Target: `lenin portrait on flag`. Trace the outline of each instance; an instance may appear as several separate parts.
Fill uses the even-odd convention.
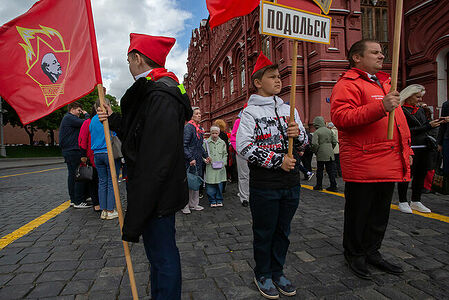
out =
[[[59,77],[62,73],[62,71],[61,66],[54,53],[48,53],[43,56],[41,63],[41,67],[44,74],[49,78],[52,83],[56,83]]]

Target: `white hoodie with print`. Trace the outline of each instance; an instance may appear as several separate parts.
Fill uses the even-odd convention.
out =
[[[248,105],[243,111],[239,128],[237,132],[236,143],[237,152],[247,159],[251,170],[250,177],[251,182],[251,174],[256,175],[255,173],[266,173],[259,168],[270,169],[279,169],[283,171],[277,175],[282,175],[284,171],[280,168],[282,164],[284,155],[288,152],[288,143],[287,130],[290,117],[290,106],[284,103],[280,97],[276,96],[264,97],[253,93],[248,100]],[[299,125],[300,133],[294,144],[294,150],[298,151],[308,143],[307,135],[298,113],[295,108],[295,122]],[[257,177],[263,179],[261,174]]]

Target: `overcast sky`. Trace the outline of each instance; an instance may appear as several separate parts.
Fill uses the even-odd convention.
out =
[[[103,81],[108,93],[120,99],[133,81],[128,69],[126,58],[126,53],[129,46],[129,33],[133,32],[154,35],[163,35],[177,38],[177,42],[167,58],[166,68],[175,73],[182,83],[183,76],[187,71],[186,63],[187,57],[187,51],[190,40],[192,29],[199,27],[201,19],[208,17],[205,0],[91,0]],[[0,0],[0,25],[4,24],[27,11],[37,0]]]

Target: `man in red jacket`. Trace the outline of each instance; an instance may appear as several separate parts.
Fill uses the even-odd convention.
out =
[[[389,273],[398,275],[403,272],[402,268],[384,260],[379,252],[388,222],[391,201],[395,182],[410,181],[410,156],[412,152],[410,146],[410,134],[406,119],[400,105],[399,92],[390,90],[390,76],[381,70],[384,58],[380,44],[373,40],[362,40],[353,44],[348,54],[351,69],[344,73],[334,87],[331,98],[331,113],[332,121],[339,131],[340,156],[342,173],[345,184],[345,205],[343,242],[345,258],[354,274],[365,279],[371,279],[371,273],[367,267],[367,263]],[[387,139],[388,113],[396,109],[395,118],[394,137],[391,141]]]

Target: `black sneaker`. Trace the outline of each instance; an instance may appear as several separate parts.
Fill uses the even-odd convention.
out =
[[[276,288],[273,283],[272,279],[270,278],[261,277],[258,281],[255,277],[254,282],[262,296],[268,299],[279,299],[279,294]]]
[[[243,208],[244,207],[248,207],[249,206],[249,202],[246,200],[245,199],[242,203]]]
[[[338,192],[338,188],[336,187],[331,187],[333,186],[326,188],[327,191],[336,192]]]
[[[85,202],[81,202],[80,204],[74,204],[73,207],[78,209],[89,208],[93,206],[91,205],[89,205],[89,204]]]
[[[313,190],[322,190],[322,186],[315,186],[314,185]]]
[[[296,287],[294,287],[290,281],[283,275],[281,275],[278,279],[274,278],[273,279],[274,284],[280,292],[284,295],[288,296],[292,296],[296,295]]]

